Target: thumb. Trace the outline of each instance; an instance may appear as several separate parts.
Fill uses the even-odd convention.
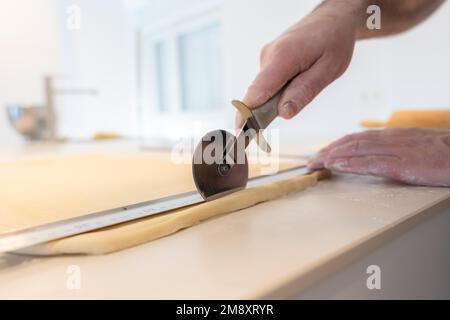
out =
[[[299,73],[299,69],[298,64],[293,61],[293,57],[288,56],[283,59],[274,59],[261,70],[256,77],[248,89],[243,100],[245,104],[251,108],[255,108],[261,105],[267,101],[273,96],[292,78]]]
[[[334,80],[330,75],[328,64],[323,61],[319,60],[308,69],[297,76],[291,81],[283,93],[278,106],[278,112],[281,117],[285,119],[290,119],[297,114],[308,104],[329,84]]]

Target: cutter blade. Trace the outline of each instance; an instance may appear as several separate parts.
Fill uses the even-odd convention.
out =
[[[236,191],[245,187],[248,180],[248,164],[244,146],[240,153],[236,137],[230,133],[224,130],[214,130],[204,136],[197,146],[194,152],[192,170],[194,181],[197,189],[201,195],[206,200],[211,200],[232,192]]]

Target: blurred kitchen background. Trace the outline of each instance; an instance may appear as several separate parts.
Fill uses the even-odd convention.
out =
[[[210,129],[233,127],[234,111],[229,101],[243,96],[258,70],[260,48],[313,9],[320,1],[314,0],[29,0],[0,0],[0,145],[23,143],[24,139],[16,130],[22,130],[35,139],[48,138],[35,131],[33,119],[40,117],[42,127],[47,119],[54,120],[54,138],[79,140],[116,134],[150,141],[154,139],[172,139],[193,134],[197,129],[201,134]],[[407,33],[394,37],[357,43],[352,63],[345,75],[329,87],[294,120],[282,124],[281,137],[287,141],[303,143],[309,139],[329,139],[360,129],[359,122],[364,119],[386,120],[393,111],[399,109],[426,109],[449,107],[450,69],[450,5],[447,0],[437,13],[424,23]],[[278,128],[283,120],[278,120],[272,126]],[[42,107],[51,104],[51,111]]]

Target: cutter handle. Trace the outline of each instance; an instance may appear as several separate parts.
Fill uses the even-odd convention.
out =
[[[269,125],[278,115],[278,105],[281,98],[282,94],[291,81],[289,81],[273,96],[267,101],[263,104],[255,108],[251,109],[247,106],[242,101],[238,100],[232,100],[232,104],[240,113],[243,119],[246,120],[252,118],[257,121],[258,129],[266,129]]]
[[[270,153],[271,149],[269,145],[261,133],[261,129],[262,130],[266,129],[269,125],[278,115],[278,105],[285,88],[289,85],[290,81],[289,81],[272,97],[268,101],[261,105],[253,109],[248,108],[242,101],[236,100],[232,100],[232,104],[240,113],[243,119],[247,120],[247,126],[250,122],[250,128],[256,130],[257,134],[255,138],[258,145],[264,152]]]
[[[280,100],[284,87],[281,90],[266,102],[260,106],[256,108],[251,110],[254,117],[257,121],[261,129],[267,128],[272,121],[278,116],[278,104]]]
[[[282,94],[291,82],[293,80],[290,80],[271,98],[266,102],[260,106],[256,108],[251,110],[253,115],[256,119],[261,129],[267,128],[272,121],[278,116],[278,105],[281,98]]]

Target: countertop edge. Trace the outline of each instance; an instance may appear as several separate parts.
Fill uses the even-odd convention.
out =
[[[356,244],[349,247],[345,247],[335,254],[331,256],[326,257],[310,266],[307,271],[302,272],[291,277],[278,286],[267,289],[259,295],[249,298],[252,299],[288,299],[300,294],[305,290],[323,279],[340,270],[381,247],[388,242],[398,237],[418,225],[422,222],[433,217],[444,209],[450,207],[450,196],[448,195],[431,204],[412,213],[408,216],[369,235],[363,238]]]

